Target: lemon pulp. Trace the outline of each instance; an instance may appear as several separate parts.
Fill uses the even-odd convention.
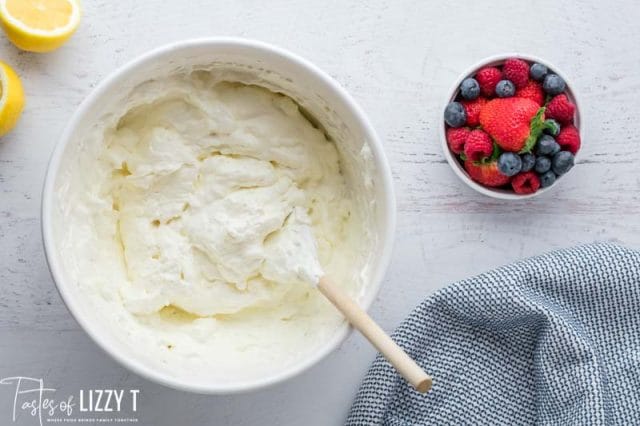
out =
[[[73,6],[66,0],[7,0],[6,5],[7,11],[16,19],[20,21],[30,28],[46,31],[53,31],[59,28],[65,27],[69,22],[70,17],[73,12]]]
[[[0,0],[0,23],[10,41],[17,47],[23,50],[35,52],[47,52],[57,49],[68,40],[78,27],[81,12],[78,0]]]

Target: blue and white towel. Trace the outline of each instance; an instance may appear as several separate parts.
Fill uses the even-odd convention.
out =
[[[640,252],[610,244],[599,243],[555,252],[526,260],[452,285],[427,298],[394,333],[394,338],[435,378],[431,393],[424,395],[415,392],[380,355],[369,370],[350,412],[347,425],[551,425],[640,425]]]

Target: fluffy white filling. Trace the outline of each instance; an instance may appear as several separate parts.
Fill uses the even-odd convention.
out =
[[[74,203],[67,219],[69,226],[63,246],[65,261],[97,312],[109,322],[115,336],[154,364],[182,376],[190,374],[215,378],[267,375],[305,356],[330,336],[343,319],[312,286],[325,272],[354,295],[361,287],[367,260],[367,226],[342,173],[340,157],[334,143],[309,122],[290,98],[255,86],[217,81],[207,73],[177,75],[143,84],[132,93],[126,108],[98,136],[98,148],[84,152],[77,172],[70,172],[75,180],[69,199]]]

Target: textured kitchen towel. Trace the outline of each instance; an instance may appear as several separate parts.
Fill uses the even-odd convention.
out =
[[[452,285],[427,298],[394,333],[394,338],[435,378],[431,393],[423,395],[412,390],[380,356],[374,362],[365,379],[349,414],[347,425],[520,425],[534,424],[565,425],[640,425],[640,252],[609,244],[595,244],[555,252],[526,260]]]

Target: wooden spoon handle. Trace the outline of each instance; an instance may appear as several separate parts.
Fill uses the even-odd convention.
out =
[[[361,332],[373,345],[418,392],[425,393],[431,388],[432,378],[399,346],[384,331],[357,303],[326,277],[322,277],[318,284],[319,291],[340,310],[353,326]]]

